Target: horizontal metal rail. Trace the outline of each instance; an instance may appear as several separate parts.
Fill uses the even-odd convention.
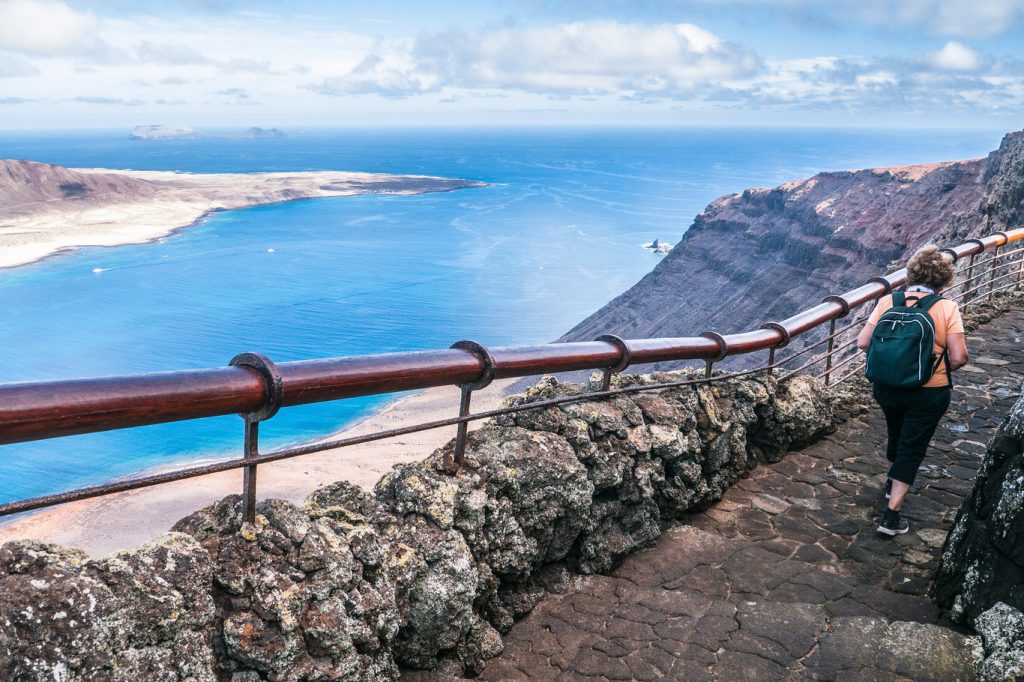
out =
[[[454,459],[449,464],[453,472],[461,463],[468,421],[513,412],[519,408],[470,414],[470,395],[494,380],[584,370],[604,370],[606,390],[611,376],[631,366],[671,361],[704,360],[705,380],[610,390],[529,405],[523,409],[726,378],[775,369],[774,353],[800,335],[829,322],[830,335],[782,361],[787,362],[822,343],[829,342],[828,359],[851,344],[834,345],[835,339],[858,323],[851,323],[836,332],[835,321],[906,283],[906,269],[901,269],[840,295],[828,296],[818,305],[753,331],[724,335],[709,331],[693,337],[624,340],[607,334],[593,341],[525,346],[486,348],[472,341],[460,341],[448,349],[278,363],[250,352],[237,356],[228,367],[105,378],[0,385],[0,444],[11,443],[237,413],[246,420],[243,458],[1,505],[0,515],[238,468],[245,469],[244,506],[249,520],[254,513],[257,465],[335,447],[445,426],[458,425]],[[351,439],[345,439],[263,454],[258,452],[258,425],[284,407],[362,396],[385,394],[448,385],[462,387],[459,417]],[[955,260],[1024,239],[1024,228],[972,240],[944,251]],[[712,376],[712,365],[728,357],[768,349],[768,366],[744,372]],[[834,368],[825,369],[826,382]],[[992,274],[986,284],[993,291]]]

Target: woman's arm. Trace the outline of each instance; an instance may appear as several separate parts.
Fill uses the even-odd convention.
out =
[[[858,335],[857,341],[857,345],[859,349],[866,352],[870,344],[872,334],[875,327],[875,323],[868,322]]]
[[[947,350],[951,367],[954,371],[967,364],[969,357],[964,333],[951,333],[947,335]]]

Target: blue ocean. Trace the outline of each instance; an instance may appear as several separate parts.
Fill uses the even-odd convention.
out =
[[[20,268],[0,270],[0,383],[116,375],[225,365],[239,351],[260,351],[276,361],[445,347],[466,337],[494,346],[552,341],[647,273],[660,257],[640,247],[655,238],[675,244],[699,212],[714,198],[750,187],[766,187],[821,171],[978,157],[999,145],[1000,131],[959,131],[635,129],[430,129],[296,130],[283,139],[214,139],[150,142],[128,141],[126,131],[0,134],[0,158],[23,158],[73,167],[218,172],[337,170],[438,175],[487,181],[487,187],[407,197],[373,195],[301,201],[214,214],[198,225],[151,244],[83,249]],[[176,462],[239,455],[242,420],[229,416],[0,447],[0,503],[100,482]],[[320,438],[381,407],[392,395],[289,408],[262,427],[264,448]]]

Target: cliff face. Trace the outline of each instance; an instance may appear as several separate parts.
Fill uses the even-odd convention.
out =
[[[1007,135],[999,148],[985,159],[851,172],[830,172],[770,189],[753,189],[717,199],[700,214],[672,252],[646,277],[567,333],[562,340],[589,340],[605,332],[629,338],[696,335],[709,329],[725,333],[747,330],[766,321],[782,319],[821,300],[824,296],[857,286],[928,241],[948,242],[1018,225],[1024,214],[1024,131]]]
[[[86,201],[95,199],[114,200],[143,199],[151,197],[158,191],[159,187],[148,181],[121,174],[83,173],[60,166],[24,160],[0,160],[0,205],[3,215],[8,216],[36,212],[44,205],[66,201]]]

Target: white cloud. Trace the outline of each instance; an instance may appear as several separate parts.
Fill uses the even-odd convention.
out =
[[[52,0],[0,0],[0,48],[31,54],[43,55],[75,53],[88,46],[94,39],[98,21],[92,14],[76,12],[63,3]]]
[[[990,36],[1002,33],[1016,24],[1024,12],[1024,0],[905,0],[901,2],[886,3],[896,7],[902,7],[909,20],[923,23],[936,33],[954,36]]]
[[[759,62],[752,54],[725,42],[710,32],[692,24],[641,25],[607,21],[588,21],[541,27],[496,29],[471,33],[459,30],[421,36],[410,49],[407,43],[379,43],[371,54],[346,75],[325,80],[319,90],[329,94],[372,93],[397,97],[433,92],[447,86],[477,89],[509,89],[546,94],[572,94],[645,93],[649,95],[673,95],[694,90],[707,82],[737,77],[755,70]]]
[[[110,97],[96,96],[78,96],[70,99],[73,101],[90,104],[129,106],[140,106],[146,104],[145,100],[137,99],[127,99]]]
[[[762,6],[773,12],[783,12],[804,22],[823,22],[838,27],[853,21],[888,28],[916,27],[938,35],[964,37],[981,37],[999,35],[1015,27],[1024,16],[1024,0],[744,0],[700,0],[706,5],[733,5]]]
[[[136,46],[135,51],[136,58],[142,62],[172,65],[207,64],[210,60],[197,49],[183,45],[157,44],[145,41]]]
[[[955,41],[949,41],[943,48],[932,56],[930,61],[936,67],[943,70],[960,71],[975,71],[984,63],[981,55],[962,43]]]
[[[30,63],[24,60],[0,53],[0,77],[18,77],[35,75],[39,73],[38,69]]]

